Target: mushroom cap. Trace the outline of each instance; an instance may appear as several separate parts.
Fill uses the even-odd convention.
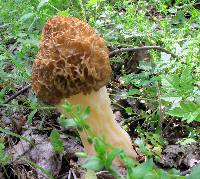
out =
[[[39,99],[47,103],[56,104],[60,102],[62,98],[66,98],[79,93],[88,94],[93,90],[97,91],[109,81],[111,77],[111,69],[109,61],[109,55],[108,50],[103,39],[96,34],[94,29],[84,22],[78,19],[73,17],[56,16],[49,20],[48,20],[43,29],[42,34],[39,51],[32,67],[32,87]]]

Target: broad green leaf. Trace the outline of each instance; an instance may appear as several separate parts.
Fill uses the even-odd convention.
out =
[[[176,96],[164,96],[162,97],[161,98],[161,99],[167,102],[175,103],[179,103],[182,99],[182,97]]]
[[[86,5],[87,8],[92,8],[90,7],[96,5],[96,7],[98,3],[99,4],[104,1],[106,0],[89,0]]]
[[[28,116],[27,124],[31,124],[32,122],[32,120],[34,116],[37,112],[37,109],[36,109],[32,111],[31,112]]]
[[[163,91],[165,91],[165,97],[166,95],[170,97],[170,96],[174,97],[173,96],[179,97],[186,98],[191,95],[194,89],[194,81],[191,70],[187,67],[188,68],[183,69],[181,74],[170,74],[165,76],[163,75],[161,79]]]
[[[87,179],[97,179],[95,172],[92,170],[87,170],[84,178]]]
[[[139,94],[141,92],[137,89],[132,89],[128,91],[127,94],[133,96],[131,95]]]
[[[5,95],[5,90],[3,89],[1,90],[0,91],[0,102],[4,100],[3,99]]]
[[[82,112],[82,106],[78,104],[76,107],[76,112],[79,116]]]
[[[198,108],[198,107],[195,103],[191,102],[186,102],[188,103],[181,103],[180,105],[182,109],[186,112],[193,112],[197,110]]]
[[[178,143],[176,144],[186,145],[196,142],[196,140],[192,138],[185,138],[181,140],[175,143]]]
[[[179,107],[175,108],[174,109],[167,112],[167,114],[178,117],[183,117],[183,115],[184,111]]]
[[[90,112],[90,108],[91,107],[87,106],[84,112],[81,117],[85,120],[86,119],[87,119],[90,114],[91,110]]]
[[[77,152],[74,154],[78,157],[82,158],[86,158],[87,156],[88,155],[84,152]]]
[[[150,172],[153,170],[154,164],[152,159],[149,160],[145,162],[146,163],[141,164],[134,168],[133,169],[133,175],[135,178],[136,179],[146,179],[145,176]]]
[[[58,153],[63,153],[64,151],[64,144],[62,140],[60,139],[60,135],[58,131],[56,130],[52,130],[50,137],[50,141],[52,145],[55,152]]]
[[[94,147],[97,154],[97,155],[101,155],[105,153],[106,151],[106,146],[104,141],[103,141],[99,138],[95,138],[94,141]]]
[[[76,121],[75,123],[74,119],[66,119],[62,117],[60,117],[59,122],[62,127],[73,127],[77,126]]]
[[[180,105],[180,107],[177,107],[167,112],[166,113],[172,116],[174,116],[182,118],[182,119],[187,121],[189,123],[193,121],[200,121],[200,105],[197,104],[192,102],[182,102]]]
[[[56,14],[59,16],[70,16],[70,14],[69,10],[63,10],[65,11],[60,11]]]
[[[185,178],[188,179],[199,179],[200,177],[200,165],[197,166],[192,169],[192,171],[190,175]]]
[[[87,6],[90,7],[97,4],[98,0],[90,0],[87,2]]]
[[[144,144],[144,142],[140,139],[136,139],[135,141],[135,145],[136,143],[139,147],[142,153],[146,156],[151,156],[152,154],[149,150]]]
[[[169,179],[167,172],[161,169],[156,169],[156,177],[157,175],[156,179]]]
[[[93,144],[93,139],[90,135],[89,137],[88,135],[87,140],[89,144]]]
[[[68,113],[72,111],[72,105],[70,103],[66,102],[65,103],[63,106],[65,112]]]
[[[112,150],[107,157],[106,163],[106,167],[110,167],[112,165],[112,161],[118,156],[120,155],[120,153],[124,150],[116,148]]]
[[[189,123],[193,121],[197,121],[198,119],[197,118],[200,113],[200,112],[196,111],[187,113],[183,116],[183,120],[186,120],[188,124]]]
[[[0,61],[6,60],[7,57],[1,54],[0,57]]]
[[[196,118],[196,121],[200,122],[200,112]]]
[[[37,10],[39,10],[47,3],[48,3],[49,0],[41,0],[37,7]]]
[[[87,159],[86,159],[85,163],[83,165],[84,168],[96,171],[98,171],[102,170],[104,166],[103,165],[101,161],[98,157],[94,156],[95,157],[91,157]]]
[[[151,173],[146,173],[148,174],[144,175],[143,179],[159,179],[155,174]],[[162,177],[162,179],[163,179],[163,178]]]
[[[133,111],[131,107],[126,107],[125,109],[126,113],[130,115],[133,114]]]
[[[28,13],[24,15],[18,20],[25,22],[23,21],[25,21],[32,17],[33,17],[34,14],[32,13]]]

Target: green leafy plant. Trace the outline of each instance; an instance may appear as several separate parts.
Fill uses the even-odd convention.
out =
[[[10,160],[11,159],[9,155],[7,155],[5,151],[5,147],[4,143],[0,142],[0,166],[3,166],[7,164]]]
[[[61,139],[60,141],[60,133],[56,130],[52,130],[50,137],[50,141],[53,147],[55,152],[58,153],[63,153],[64,151],[64,145],[62,141]]]
[[[83,130],[87,133],[88,137],[88,141],[93,145],[96,152],[96,156],[87,158],[85,163],[83,167],[97,171],[98,171],[104,168],[104,167],[108,170],[112,172],[114,176],[118,176],[117,171],[113,168],[112,163],[116,156],[120,156],[118,155],[123,151],[119,149],[113,149],[113,147],[106,143],[104,139],[98,136],[95,136],[93,132],[88,125],[86,120],[90,113],[90,108],[88,107],[83,111],[80,106],[81,105],[73,106],[67,102],[63,107],[66,113],[70,115],[72,117],[71,119],[67,119],[62,116],[61,115],[60,122],[61,126],[66,127],[72,126],[77,128],[76,129],[79,131],[83,131]]]
[[[113,158],[120,157],[124,162],[128,170],[127,178],[133,179],[134,177],[143,178],[186,178],[176,173],[172,173],[157,169],[150,158],[156,158],[156,154],[146,146],[150,144],[154,150],[157,146],[159,149],[166,144],[160,135],[162,130],[162,123],[171,118],[181,120],[188,123],[188,127],[189,135],[179,142],[183,144],[195,141],[199,141],[199,127],[190,126],[191,122],[200,122],[200,92],[199,88],[200,80],[199,41],[200,13],[198,8],[196,8],[197,0],[179,0],[175,2],[170,0],[128,1],[117,0],[113,1],[99,0],[78,1],[48,0],[21,0],[19,1],[8,0],[4,1],[0,1],[0,38],[1,42],[0,49],[0,101],[2,104],[9,95],[15,92],[18,87],[24,85],[30,78],[32,61],[35,57],[38,50],[40,35],[45,22],[50,18],[55,15],[73,16],[85,20],[96,29],[99,34],[104,38],[109,48],[114,49],[120,47],[128,47],[148,45],[159,45],[171,51],[177,55],[176,59],[170,55],[153,50],[149,51],[151,62],[146,61],[139,64],[140,73],[127,73],[123,68],[125,58],[132,58],[129,54],[118,56],[111,59],[111,63],[122,66],[120,77],[123,87],[128,90],[120,95],[122,99],[135,99],[144,105],[146,109],[139,109],[136,114],[132,107],[122,106],[123,112],[129,116],[128,122],[135,122],[135,119],[145,121],[141,126],[140,122],[136,130],[140,138],[138,144],[141,150],[149,159],[144,165],[137,164],[130,159],[119,149],[114,149],[101,138],[94,136],[87,123],[87,117],[90,111],[88,107],[85,111],[79,106],[73,106],[67,105],[65,110],[70,113],[72,119],[66,119],[62,115],[60,119],[60,124],[64,127],[71,126],[81,130],[87,131],[89,135],[88,139],[95,147],[97,155],[86,159],[86,163],[84,167],[89,168],[93,167],[93,170],[105,168],[111,171],[114,175],[118,175],[112,164]],[[27,125],[31,125],[34,115],[44,113],[48,113],[51,107],[38,104],[32,94],[22,105],[18,100],[14,100],[11,104],[1,105],[9,110],[18,108],[29,110]],[[63,145],[60,139],[59,131],[52,131],[50,138],[56,152],[63,152]],[[0,128],[0,132],[25,140],[27,140],[19,135],[3,128]],[[186,177],[187,178],[198,178],[200,168],[196,167],[190,176]],[[148,168],[147,173],[144,167]],[[80,155],[87,157],[83,153]]]
[[[172,109],[167,112],[167,114],[181,118],[183,119],[181,120],[185,120],[189,123],[193,121],[198,121],[199,123],[200,119],[200,105],[193,102],[181,102],[179,106]]]
[[[63,106],[68,115],[69,113],[72,119],[66,119],[62,115],[60,119],[60,123],[63,127],[72,126],[77,127],[77,130],[85,130],[88,134],[88,138],[89,142],[93,145],[96,153],[96,155],[94,156],[87,157],[87,155],[83,153],[77,153],[77,156],[86,158],[85,162],[82,166],[88,170],[99,171],[105,168],[105,169],[109,171],[117,178],[123,179],[117,171],[113,165],[113,161],[116,157],[120,157],[124,164],[127,169],[127,174],[126,179],[139,179],[154,178],[158,179],[162,178],[169,179],[186,179],[186,177],[178,175],[178,173],[173,171],[167,172],[161,169],[156,168],[154,164],[152,159],[147,160],[145,163],[139,164],[138,162],[134,161],[130,158],[127,155],[123,150],[115,148],[106,143],[104,139],[98,136],[94,136],[90,128],[87,124],[87,118],[90,112],[89,107],[84,111],[78,106],[73,106],[67,103]],[[197,175],[196,170],[190,175]],[[62,145],[59,141],[57,144]],[[57,133],[56,135],[58,138],[59,136]],[[154,138],[158,138],[155,135]],[[58,140],[60,139],[55,139]]]
[[[191,174],[192,175],[187,176],[186,179],[198,179],[200,175],[200,166],[197,166],[193,168]]]
[[[186,68],[181,71],[180,75],[178,74],[168,75],[162,78],[162,86],[163,94],[161,98],[163,100],[168,103],[168,109],[167,114],[178,117],[182,118],[182,120],[187,120],[188,123],[194,121],[200,121],[200,107],[198,103],[198,94],[195,94],[195,86],[194,82],[195,82],[194,78],[192,76],[191,70],[187,68]]]

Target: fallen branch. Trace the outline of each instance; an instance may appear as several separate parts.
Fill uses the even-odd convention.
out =
[[[7,104],[8,103],[12,100],[14,99],[21,94],[30,88],[31,88],[31,84],[30,84],[26,86],[14,94],[6,100],[5,101],[3,104]]]
[[[111,58],[115,56],[124,52],[132,52],[142,50],[149,50],[154,49],[165,52],[166,53],[171,54],[172,57],[177,58],[177,56],[173,53],[159,46],[142,46],[144,47],[139,47],[127,48],[123,48],[117,49],[109,53],[109,57]]]

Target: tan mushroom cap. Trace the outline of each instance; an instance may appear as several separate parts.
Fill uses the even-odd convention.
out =
[[[62,98],[68,97],[79,93],[88,94],[93,90],[98,90],[110,80],[111,74],[111,67],[110,67],[108,50],[103,39],[96,34],[93,28],[92,28],[86,23],[76,18],[70,17],[56,16],[49,20],[48,20],[43,29],[42,34],[39,51],[32,67],[32,87],[38,97],[43,101],[52,104],[59,103]]]

